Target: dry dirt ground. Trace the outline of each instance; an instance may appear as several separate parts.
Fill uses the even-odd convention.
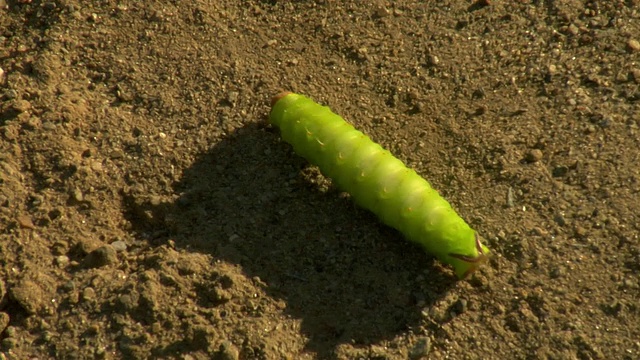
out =
[[[0,0],[0,359],[640,359],[640,165],[640,3],[636,0],[492,0],[489,4],[464,1],[268,1]],[[278,131],[265,124],[271,96],[283,89],[304,93],[334,109],[423,175],[485,239],[495,256],[471,279],[457,282],[450,271],[350,201],[279,139]]]

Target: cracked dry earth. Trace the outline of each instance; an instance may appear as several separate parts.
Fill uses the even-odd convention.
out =
[[[640,165],[640,4],[637,0],[425,1],[158,1],[0,0],[0,359],[640,359]],[[329,106],[424,176],[484,238],[494,257],[467,281],[457,281],[450,270],[357,207],[280,140],[278,132],[266,123],[270,97],[284,89],[303,93]]]

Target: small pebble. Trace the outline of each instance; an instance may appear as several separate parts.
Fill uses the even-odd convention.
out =
[[[636,84],[640,84],[640,69],[636,68],[635,68],[630,71],[630,76]]]
[[[507,191],[506,202],[508,207],[514,207],[514,197],[513,190],[510,186]]]
[[[533,227],[532,230],[533,234],[544,237],[548,236],[548,232],[545,230],[539,227]]]
[[[564,276],[566,272],[563,267],[555,267],[551,269],[550,273],[550,277],[553,279],[560,278]]]
[[[1,68],[0,69],[0,83],[3,83],[6,75],[5,71]]]
[[[133,296],[129,294],[124,294],[117,298],[117,304],[122,310],[126,312],[133,311],[138,305],[138,296]]]
[[[118,263],[118,259],[116,251],[111,245],[104,245],[92,251],[84,258],[83,262],[83,266],[87,268],[97,268],[105,266],[117,264]]]
[[[70,280],[62,285],[61,289],[68,292],[71,291],[73,291],[75,288],[76,287],[74,282]]]
[[[18,341],[16,338],[8,337],[2,340],[2,347],[5,349],[10,350],[14,348],[18,345]]]
[[[4,96],[9,100],[15,99],[18,95],[17,91],[13,89],[9,89],[5,91]]]
[[[75,188],[72,192],[71,196],[71,200],[77,203],[81,202],[85,199],[81,190],[77,188]]]
[[[557,213],[554,217],[554,221],[560,226],[564,226],[566,225],[566,221],[564,215],[560,213]]]
[[[383,6],[377,6],[375,10],[374,11],[374,16],[379,18],[383,18],[388,16],[390,15],[390,11],[386,8]]]
[[[562,177],[566,175],[568,173],[569,169],[567,166],[556,166],[552,171],[552,176],[555,177]]]
[[[31,219],[28,215],[20,215],[16,217],[16,218],[21,228],[36,229],[35,225]]]
[[[526,156],[526,161],[530,163],[534,163],[539,161],[543,158],[543,154],[541,150],[537,149],[533,149],[529,151]]]
[[[636,52],[640,51],[640,43],[639,41],[634,39],[630,39],[627,43],[627,48],[629,52]]]
[[[580,31],[578,27],[574,24],[571,24],[567,29],[570,34],[576,36],[574,35],[578,35]]]
[[[121,240],[114,241],[116,242],[111,243],[111,245],[117,253],[118,252],[122,252],[127,250],[127,246],[125,242]]]
[[[239,96],[239,92],[235,91],[229,91],[227,95],[227,101],[233,106],[235,106],[238,100]]]
[[[10,295],[12,299],[30,315],[34,315],[45,307],[45,293],[42,289],[39,284],[27,279],[21,281],[10,289]]]
[[[55,258],[55,264],[60,267],[64,267],[69,264],[70,260],[68,256],[64,255],[60,255]]]
[[[588,230],[585,228],[580,226],[576,226],[574,231],[577,238],[585,238],[588,234]]]
[[[486,114],[484,113],[487,113],[488,109],[486,105],[483,105],[476,108],[474,115],[479,116]]]
[[[101,172],[103,168],[103,167],[102,163],[98,161],[95,161],[90,164],[91,169],[96,172]]]
[[[229,341],[223,341],[219,347],[218,353],[216,358],[220,360],[239,360],[239,351],[235,345]]]
[[[12,105],[12,107],[16,112],[21,113],[25,112],[31,109],[31,104],[29,101],[23,100],[16,100]]]
[[[454,311],[458,314],[461,314],[467,311],[468,307],[468,301],[464,299],[460,299],[455,303],[454,307]]]
[[[426,337],[420,337],[414,346],[411,350],[408,357],[412,360],[417,360],[425,358],[429,355],[431,346],[430,338]]]
[[[429,55],[427,59],[427,65],[430,66],[437,66],[440,64],[440,60],[438,56],[434,55]]]
[[[9,324],[10,320],[10,316],[8,313],[4,312],[0,312],[0,333],[5,331],[5,330]]]
[[[48,121],[47,121],[42,124],[42,128],[47,131],[51,131],[55,130],[57,126],[56,125],[55,123]]]
[[[96,294],[95,289],[92,288],[92,287],[88,287],[84,289],[82,293],[82,300],[86,301],[90,301],[95,299],[96,298]]]

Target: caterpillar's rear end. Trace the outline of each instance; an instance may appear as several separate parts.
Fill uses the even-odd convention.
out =
[[[273,98],[270,122],[279,128],[283,139],[291,144],[296,152],[315,165],[342,190],[349,193],[357,204],[373,212],[386,224],[397,229],[410,240],[419,244],[443,262],[452,265],[459,279],[466,277],[488,259],[489,249],[481,244],[479,236],[425,180],[390,153],[329,109],[302,95],[291,93],[283,93]]]

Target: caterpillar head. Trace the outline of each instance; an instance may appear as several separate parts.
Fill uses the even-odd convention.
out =
[[[283,91],[279,93],[271,98],[271,105],[272,107],[281,99],[285,97],[290,94],[292,93],[288,91]]]
[[[472,273],[477,270],[480,266],[488,261],[490,256],[489,249],[481,243],[480,238],[476,232],[475,237],[475,248],[471,254],[448,253],[449,260],[448,263],[454,267],[455,272],[459,279],[465,279]]]

